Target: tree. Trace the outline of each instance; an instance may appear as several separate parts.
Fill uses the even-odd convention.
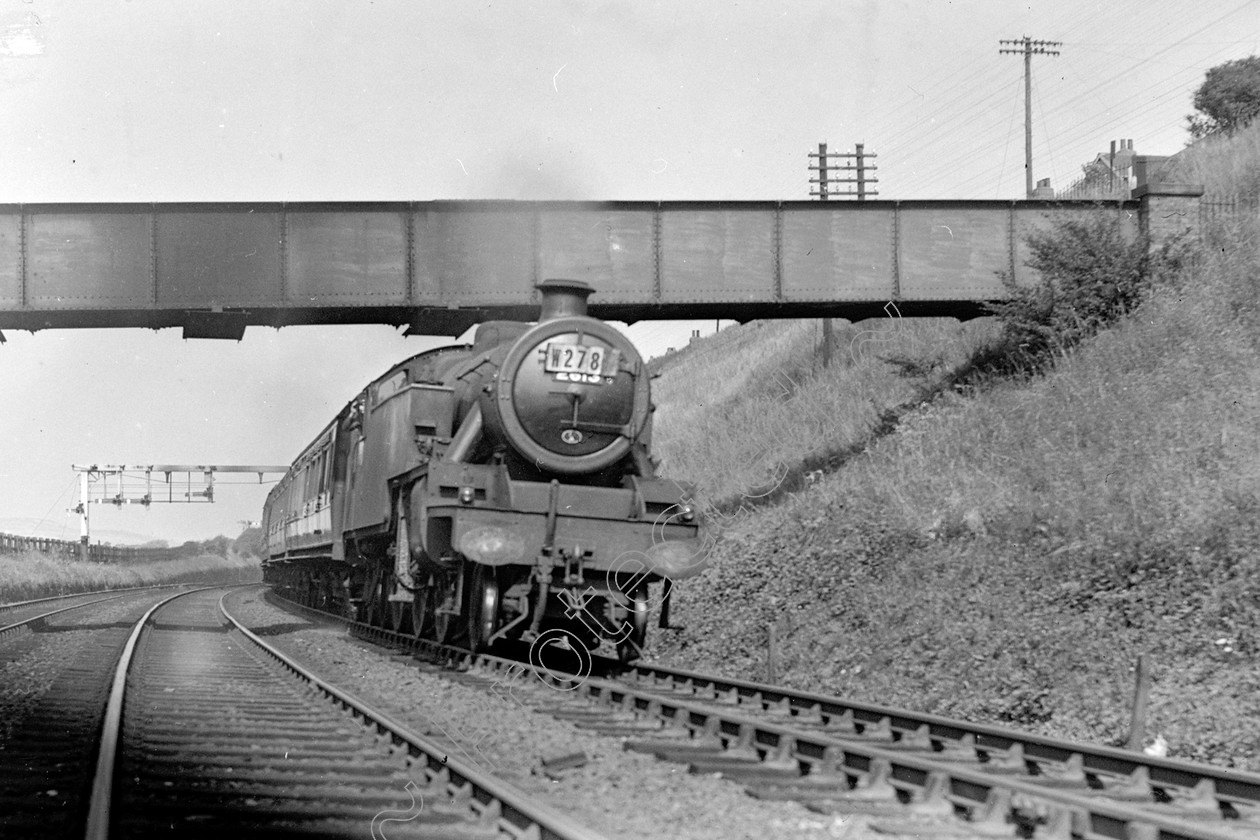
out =
[[[235,540],[232,544],[232,549],[239,555],[253,556],[259,558],[266,557],[266,542],[261,528],[250,524]]]
[[[1260,111],[1260,56],[1251,56],[1244,59],[1230,61],[1208,70],[1205,80],[1195,93],[1194,106],[1200,113],[1187,116],[1191,136],[1198,138],[1217,133],[1229,134],[1247,125]]]
[[[221,557],[227,557],[227,552],[228,548],[231,544],[231,539],[223,535],[220,535],[202,542],[202,553],[209,554]]]

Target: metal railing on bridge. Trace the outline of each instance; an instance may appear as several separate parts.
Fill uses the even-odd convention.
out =
[[[1240,217],[1260,217],[1260,196],[1231,195],[1227,196],[1205,196],[1200,201],[1200,222],[1204,223],[1221,218]]]

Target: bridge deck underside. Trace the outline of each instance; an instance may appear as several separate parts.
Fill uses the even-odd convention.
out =
[[[618,320],[726,317],[871,317],[894,301],[902,315],[967,317],[981,312],[980,303],[1007,297],[1000,273],[1024,286],[1037,280],[1027,266],[1026,235],[1064,217],[1099,211],[1089,202],[975,201],[765,202],[442,202],[0,205],[0,329],[113,326],[183,327],[212,334],[223,326],[353,323],[411,324],[414,332],[453,333],[485,317],[533,318],[538,300],[533,284],[553,276],[583,280],[593,285],[592,315]],[[1107,204],[1136,232],[1137,204]]]

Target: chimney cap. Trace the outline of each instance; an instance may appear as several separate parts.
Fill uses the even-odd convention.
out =
[[[587,315],[587,298],[596,290],[585,282],[569,279],[547,279],[535,285],[542,295],[539,318],[540,322],[562,317]]]
[[[550,278],[537,283],[535,287],[542,293],[557,292],[576,294],[588,296],[595,291],[591,285],[583,281],[571,279]]]

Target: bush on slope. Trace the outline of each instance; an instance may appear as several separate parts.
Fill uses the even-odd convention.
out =
[[[654,652],[691,666],[763,679],[768,626],[777,621],[785,637],[779,673],[791,684],[975,719],[1012,722],[1062,736],[1119,744],[1126,737],[1132,666],[1141,651],[1153,654],[1155,677],[1148,729],[1165,735],[1175,755],[1260,770],[1260,676],[1260,290],[1255,225],[1230,223],[1205,231],[1206,250],[1200,262],[1160,288],[1126,320],[1068,353],[1044,376],[1025,381],[992,383],[970,398],[947,394],[903,418],[899,426],[824,480],[722,533],[711,570],[678,588],[675,617],[687,630],[656,635]]]

